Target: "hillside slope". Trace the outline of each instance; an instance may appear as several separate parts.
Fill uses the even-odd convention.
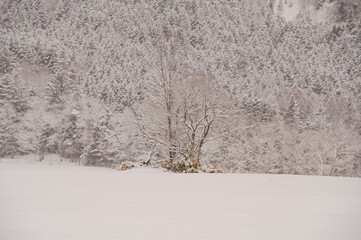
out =
[[[82,1],[60,0],[3,0],[0,5],[0,158],[36,153],[40,162],[45,154],[59,154],[66,160],[92,166],[114,166],[126,161],[146,160],[148,154],[156,162],[175,159],[190,160],[197,156],[198,166],[207,167],[214,165],[231,172],[348,176],[361,177],[361,0],[254,0],[240,1],[218,0],[166,0],[158,1],[136,0],[92,0]],[[202,106],[207,106],[202,99],[206,100],[212,106],[214,119],[210,121]],[[193,128],[188,123],[195,122],[201,122],[201,127]],[[169,82],[167,86],[158,82]]]

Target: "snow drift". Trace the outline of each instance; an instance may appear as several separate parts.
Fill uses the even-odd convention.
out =
[[[361,235],[361,179],[328,177],[277,175],[207,174],[175,174],[163,172],[159,169],[135,169],[123,172],[110,169],[86,167],[55,163],[31,163],[18,160],[3,160],[0,164],[0,240],[72,240],[167,239],[198,239],[217,240],[221,239],[274,240],[304,239],[311,240],[335,240],[340,239],[359,240]]]

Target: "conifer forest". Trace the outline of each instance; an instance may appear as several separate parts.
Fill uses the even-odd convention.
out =
[[[7,158],[31,154],[36,155],[36,161],[43,161],[49,154],[57,154],[62,161],[91,166],[125,168],[140,164],[166,168],[175,172],[228,172],[315,175],[361,177],[361,1],[356,0],[81,0],[0,0],[0,157]]]

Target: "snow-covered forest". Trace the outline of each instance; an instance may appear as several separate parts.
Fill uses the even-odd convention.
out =
[[[37,154],[37,161],[42,161],[49,154],[58,154],[62,161],[76,162],[83,165],[118,167],[120,165],[142,162],[180,172],[225,172],[297,174],[345,176],[361,177],[361,2],[357,0],[316,0],[312,1],[282,0],[249,0],[239,1],[217,0],[159,0],[155,1],[137,0],[1,0],[0,5],[0,157],[10,158],[18,155]],[[294,5],[299,7],[296,16],[287,14]]]

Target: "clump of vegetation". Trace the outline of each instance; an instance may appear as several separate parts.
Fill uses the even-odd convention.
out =
[[[133,168],[136,166],[132,163],[134,162],[126,161],[122,163],[121,162],[119,169],[121,171],[125,171]]]
[[[225,173],[225,170],[224,170],[216,165],[217,164],[212,164],[208,165],[202,168],[201,170],[206,173]]]
[[[197,173],[199,172],[197,167],[194,164],[194,163],[188,160],[183,160],[179,159],[175,160],[165,159],[167,160],[162,161],[161,166],[162,167],[173,172],[180,173]]]

